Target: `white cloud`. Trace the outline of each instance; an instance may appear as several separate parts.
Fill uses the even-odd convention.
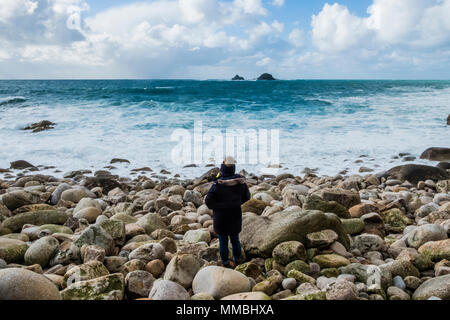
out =
[[[285,1],[286,0],[273,0],[272,3],[273,7],[274,6],[280,7],[284,5]]]
[[[311,24],[313,41],[319,50],[332,52],[345,50],[357,47],[362,48],[376,47],[383,49],[393,46],[399,46],[422,47],[432,47],[438,45],[449,45],[450,35],[450,0],[374,0],[371,6],[367,8],[368,17],[359,17],[351,14],[346,6],[336,3],[332,5],[326,4],[318,15],[313,15]]]
[[[244,13],[249,14],[265,15],[267,14],[267,10],[263,7],[261,0],[234,0],[233,5],[237,8],[242,9]]]
[[[336,3],[332,5],[325,4],[321,12],[317,15],[312,15],[312,39],[320,51],[341,51],[349,49],[356,45],[368,35],[369,30],[367,26],[367,21],[351,14],[345,6]]]
[[[266,66],[270,64],[273,60],[271,58],[267,57],[264,58],[256,62],[256,65],[260,67]]]
[[[302,47],[304,44],[304,33],[301,29],[295,28],[290,33],[288,38],[290,43],[296,47]]]
[[[107,77],[225,77],[237,73],[257,73],[268,66],[295,78],[295,74],[328,77],[332,74],[341,76],[350,73],[355,75],[386,70],[422,70],[450,67],[450,0],[373,0],[365,15],[357,15],[340,3],[325,4],[321,10],[312,16],[310,30],[302,29],[298,23],[285,33],[285,20],[277,16],[277,21],[265,5],[274,10],[273,6],[289,6],[288,2],[277,0],[141,0],[110,8],[89,16],[89,0],[0,0],[0,78],[11,75],[45,77],[47,72],[53,76]],[[66,26],[70,15],[80,18],[80,30],[71,30]]]
[[[6,23],[11,17],[17,16],[21,16],[32,15],[38,6],[38,2],[29,0],[2,0],[0,3],[0,22]]]

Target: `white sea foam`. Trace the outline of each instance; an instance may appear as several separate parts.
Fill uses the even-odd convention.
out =
[[[170,151],[176,144],[170,141],[171,132],[178,128],[192,128],[195,120],[202,120],[206,128],[218,128],[225,132],[225,128],[281,129],[280,145],[281,173],[286,170],[298,175],[306,167],[319,169],[320,174],[333,175],[348,167],[350,173],[356,173],[361,165],[380,171],[402,163],[400,159],[394,161],[391,157],[401,152],[409,152],[418,158],[421,152],[431,146],[449,147],[450,133],[445,121],[450,111],[450,88],[417,90],[403,88],[394,95],[388,92],[355,97],[329,98],[318,98],[331,103],[320,112],[308,109],[283,111],[269,110],[250,112],[218,105],[218,109],[203,109],[201,105],[184,108],[173,102],[158,102],[150,100],[124,106],[121,102],[115,105],[102,102],[58,103],[34,105],[19,108],[11,107],[0,109],[0,135],[2,143],[0,155],[0,168],[9,167],[9,162],[20,159],[24,159],[36,165],[56,166],[62,172],[79,169],[100,169],[107,165],[112,158],[127,158],[132,164],[115,164],[114,173],[127,176],[133,168],[148,166],[158,172],[163,168],[190,178],[204,173],[207,159],[197,168],[184,168],[171,162]],[[38,133],[19,130],[27,125],[44,119],[57,123],[55,129]],[[241,163],[239,167],[258,174],[260,166],[247,166]],[[362,155],[366,155],[362,164],[353,163]],[[54,174],[53,169],[41,172]],[[418,159],[414,163],[429,163]],[[5,97],[2,101],[15,97]]]

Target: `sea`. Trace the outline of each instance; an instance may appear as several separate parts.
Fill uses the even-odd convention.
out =
[[[149,167],[154,171],[147,175],[160,175],[161,169],[170,172],[167,176],[178,174],[183,178],[195,178],[208,170],[208,165],[220,165],[224,155],[236,155],[238,169],[257,174],[270,172],[274,174],[288,172],[300,176],[306,167],[321,175],[335,175],[345,169],[349,174],[358,173],[362,166],[378,172],[400,164],[411,163],[437,164],[418,158],[427,147],[450,147],[450,128],[447,124],[447,117],[450,113],[450,81],[423,81],[297,80],[287,81],[155,80],[45,80],[0,81],[0,168],[9,168],[11,161],[25,160],[41,168],[40,173],[61,176],[66,172],[76,170],[100,170],[106,167],[113,173],[122,176],[131,176],[134,168]],[[47,119],[57,124],[54,129],[37,133],[22,130],[25,126]],[[127,159],[130,163],[109,164],[113,158]]]

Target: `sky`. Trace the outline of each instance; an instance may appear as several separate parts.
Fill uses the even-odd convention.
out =
[[[255,78],[266,71],[281,79],[450,79],[450,0],[342,0],[332,1],[310,0],[76,0],[0,0],[0,79],[228,79],[238,74],[248,79]]]

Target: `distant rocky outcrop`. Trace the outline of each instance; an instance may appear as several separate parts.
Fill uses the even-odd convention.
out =
[[[407,164],[409,165],[398,166],[391,169],[387,172],[387,175],[394,179],[397,179],[401,181],[408,181],[415,184],[420,181],[424,181],[428,179],[439,181],[440,180],[445,180],[450,178],[449,174],[445,171],[439,168],[430,166],[411,164]]]
[[[271,74],[265,73],[261,75],[257,80],[276,80]]]
[[[235,75],[232,79],[232,81],[240,81],[245,80],[244,77],[238,76],[240,75]]]
[[[424,159],[434,161],[446,161],[450,160],[450,148],[439,148],[433,147],[424,151],[420,157],[422,159]]]
[[[22,129],[25,130],[32,130],[33,133],[35,133],[47,130],[53,129],[56,124],[52,122],[47,120],[44,120],[37,123],[32,124]]]
[[[24,160],[18,160],[10,163],[10,168],[13,169],[18,169],[20,170],[25,169],[36,168],[35,166],[28,162]]]

